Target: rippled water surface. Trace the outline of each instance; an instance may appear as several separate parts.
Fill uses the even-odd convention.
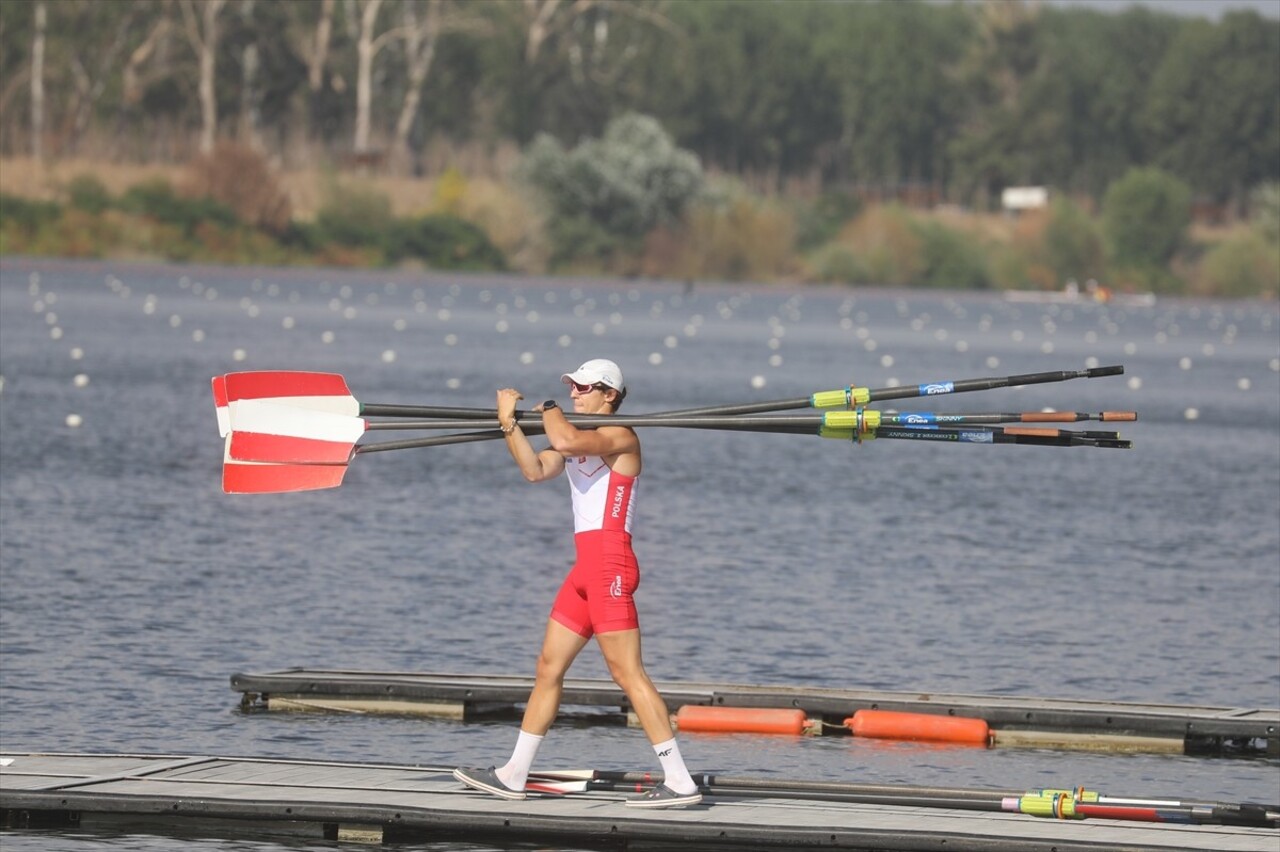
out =
[[[550,600],[572,557],[571,521],[564,483],[526,486],[499,442],[360,456],[339,490],[235,497],[220,492],[221,448],[209,392],[210,376],[243,369],[340,371],[361,401],[491,407],[495,388],[514,384],[533,402],[565,393],[557,377],[592,356],[618,360],[632,386],[624,413],[794,397],[851,384],[874,387],[1124,363],[1126,375],[933,399],[943,411],[1138,410],[1140,422],[1121,426],[1135,450],[919,445],[888,440],[857,446],[811,437],[648,429],[637,517],[646,662],[654,678],[1242,706],[1280,707],[1280,315],[1275,304],[1166,301],[1154,307],[1010,305],[991,295],[433,275],[4,260],[0,275],[0,743],[8,751],[189,753],[456,765],[502,762],[514,739],[514,726],[381,717],[241,714],[229,674],[294,667],[530,674]],[[681,746],[693,770],[869,782],[1008,788],[1085,785],[1118,795],[1280,800],[1280,765],[1271,761],[938,748],[851,739],[684,735]],[[653,755],[638,730],[569,724],[555,729],[538,757],[542,765],[648,769]],[[61,849],[169,848],[176,840],[59,835]],[[47,836],[9,833],[5,848],[43,849]],[[275,843],[203,841],[193,848],[274,849]],[[590,648],[573,675],[608,676]]]

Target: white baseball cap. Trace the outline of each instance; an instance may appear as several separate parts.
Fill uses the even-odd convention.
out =
[[[626,389],[622,373],[617,364],[610,360],[604,359],[594,359],[586,362],[573,372],[562,375],[562,382],[586,385],[602,384],[625,394]]]

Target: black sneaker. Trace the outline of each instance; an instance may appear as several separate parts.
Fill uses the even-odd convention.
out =
[[[689,794],[679,794],[664,784],[660,784],[644,795],[626,800],[625,805],[634,807],[655,808],[680,807],[701,803],[703,797],[701,792],[697,790]]]
[[[491,765],[488,769],[468,768],[457,767],[453,772],[453,777],[467,786],[479,790],[510,800],[522,800],[526,798],[526,793],[522,790],[514,790],[506,786],[496,774],[495,767]]]

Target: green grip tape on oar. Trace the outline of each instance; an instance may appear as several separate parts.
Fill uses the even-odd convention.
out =
[[[1083,819],[1085,816],[1076,812],[1076,800],[1069,791],[1043,791],[1043,792],[1021,796],[1014,800],[1016,807],[1007,807],[1006,810],[1015,810],[1023,814],[1040,817],[1060,819]]]
[[[819,409],[844,408],[851,410],[857,406],[867,404],[870,400],[870,389],[849,386],[845,388],[814,393],[810,398],[810,407]]]

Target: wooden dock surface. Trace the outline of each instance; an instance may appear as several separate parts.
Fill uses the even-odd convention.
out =
[[[1151,704],[1041,698],[666,681],[655,682],[672,710],[685,704],[748,708],[799,708],[834,729],[859,709],[877,709],[983,719],[992,728],[995,745],[1204,755],[1280,757],[1280,709]],[[242,706],[272,709],[412,713],[467,719],[507,711],[526,700],[532,686],[532,677],[398,672],[369,672],[295,668],[267,673],[238,673],[231,675],[231,688],[242,693]],[[571,678],[566,680],[563,704],[628,709],[625,695],[610,680]]]
[[[1273,852],[1280,847],[1280,829],[1210,825],[1183,825],[1096,819],[1062,821],[1009,813],[774,798],[714,797],[696,807],[653,812],[627,808],[621,793],[597,792],[510,802],[464,789],[443,768],[217,757],[6,753],[0,756],[0,809],[5,827],[111,825],[112,818],[216,835],[289,834],[371,842],[489,838],[510,841],[557,841],[606,847],[673,844],[685,849],[812,848],[922,850],[1018,850],[1022,852],[1098,852],[1102,850],[1217,850],[1221,852]]]

